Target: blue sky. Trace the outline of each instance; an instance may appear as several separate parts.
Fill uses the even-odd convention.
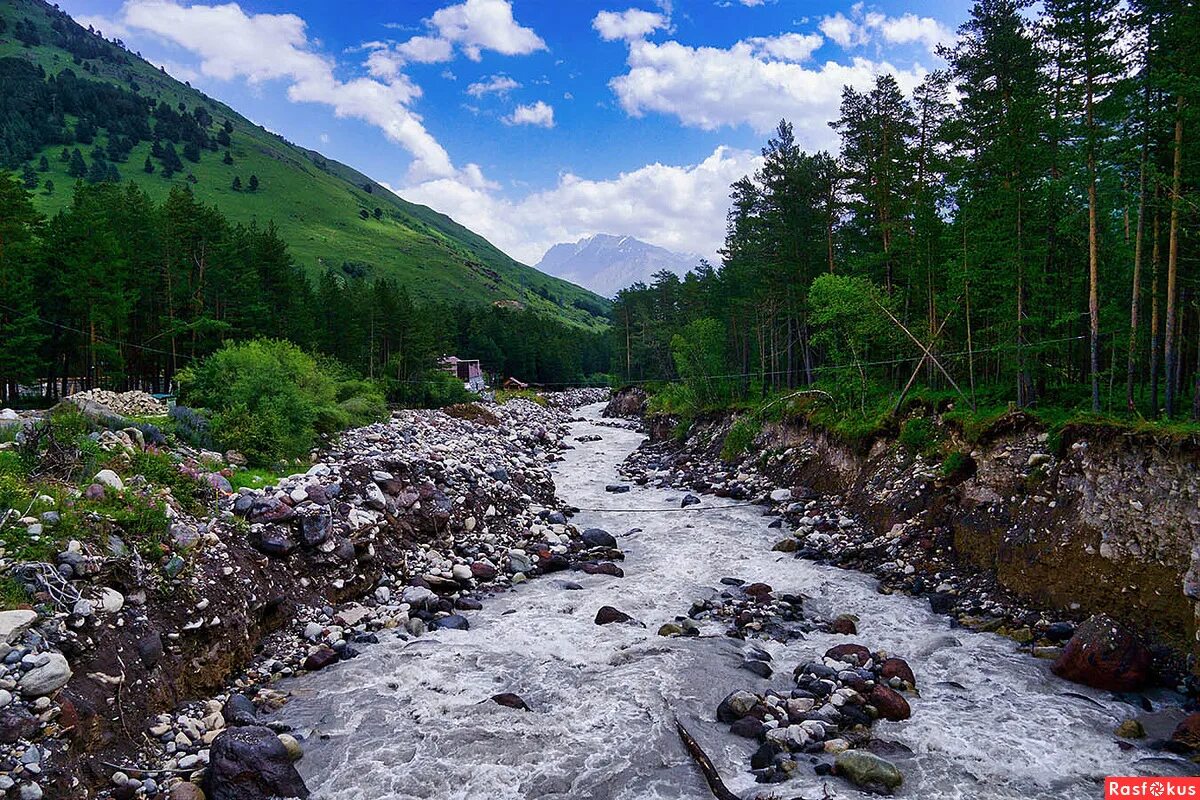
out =
[[[786,115],[810,150],[837,147],[829,128],[843,83],[866,86],[878,71],[892,71],[907,89],[942,63],[932,51],[965,19],[967,3],[946,1],[855,3],[752,0],[650,0],[634,5],[576,0],[403,0],[388,2],[305,0],[245,0],[224,4],[168,0],[59,0],[62,8],[251,118],[291,140],[358,168],[408,198],[445,211],[526,263],[534,263],[551,244],[601,232],[635,236],[670,249],[713,257],[722,239],[728,184],[755,168],[757,154],[775,121]]]

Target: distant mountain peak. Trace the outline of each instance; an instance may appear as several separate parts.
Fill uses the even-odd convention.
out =
[[[576,242],[556,244],[547,251],[535,268],[545,273],[569,281],[606,297],[612,297],[621,289],[640,281],[649,283],[654,274],[664,269],[682,275],[699,264],[700,256],[676,252],[644,242],[632,236],[600,233],[584,237]]]

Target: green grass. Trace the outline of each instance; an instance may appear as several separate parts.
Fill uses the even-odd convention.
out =
[[[513,399],[520,398],[537,404],[544,407],[547,405],[546,399],[541,395],[535,391],[526,389],[527,390],[498,390],[495,394],[495,401],[499,404],[503,404]]]
[[[738,418],[731,427],[722,445],[721,457],[724,461],[731,462],[748,452],[762,429],[762,424],[752,415],[745,415]]]
[[[192,189],[200,200],[217,205],[233,222],[274,221],[297,262],[315,277],[327,267],[349,262],[369,265],[372,274],[393,277],[408,287],[415,298],[431,301],[515,302],[587,329],[602,329],[608,322],[575,306],[575,302],[606,310],[609,302],[588,291],[514,261],[484,239],[448,217],[423,206],[407,202],[355,170],[297,146],[249,122],[232,109],[175,80],[131,53],[128,67],[93,59],[101,76],[85,73],[73,64],[71,54],[46,45],[27,49],[9,35],[0,39],[0,57],[13,56],[33,60],[51,74],[71,67],[78,75],[127,87],[126,75],[136,79],[143,95],[190,108],[206,104],[218,125],[228,118],[235,126],[230,149],[234,164],[223,164],[223,152],[204,151],[199,164],[184,160],[184,171],[169,180],[142,170],[151,145],[144,142],[133,150],[127,162],[117,165],[124,181],[134,182],[160,203],[174,184],[185,184],[188,171],[198,179]],[[54,194],[35,193],[35,205],[48,216],[69,205],[73,180],[58,157],[62,145],[43,150],[51,169],[38,177],[54,181]],[[45,7],[35,0],[12,0],[0,5],[0,16],[12,25],[24,16],[49,31]],[[261,180],[258,192],[232,190],[235,175],[246,185],[252,173]],[[537,294],[540,290],[557,299],[555,303]],[[375,207],[382,209],[382,219],[373,217]],[[79,146],[85,157],[93,146]],[[365,209],[370,217],[364,221],[358,212]],[[103,134],[96,142],[108,144]]]
[[[0,577],[0,610],[12,610],[28,606],[30,599],[22,584],[10,576]]]
[[[242,468],[233,471],[229,480],[235,492],[241,488],[260,489],[267,486],[277,486],[283,476],[278,475],[276,471],[256,468]]]

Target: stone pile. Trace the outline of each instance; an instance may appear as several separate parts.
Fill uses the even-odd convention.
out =
[[[864,790],[889,793],[902,785],[902,774],[893,763],[869,751],[886,749],[886,744],[872,740],[871,728],[876,720],[900,721],[908,718],[912,712],[906,696],[915,696],[916,679],[905,660],[873,652],[861,644],[847,643],[830,648],[822,657],[799,665],[793,671],[794,688],[787,694],[774,691],[759,693],[741,690],[730,693],[715,711],[719,721],[728,724],[732,733],[761,743],[751,759],[751,767],[760,783],[782,783],[806,765],[818,774],[837,773]]]
[[[102,407],[115,414],[126,417],[150,417],[166,415],[169,410],[166,403],[145,392],[133,390],[121,393],[100,389],[93,389],[71,395],[67,400],[82,407],[88,404],[94,404]]]

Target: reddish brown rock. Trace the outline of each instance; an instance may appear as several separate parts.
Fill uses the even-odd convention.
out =
[[[880,675],[885,680],[889,680],[894,677],[898,678],[913,687],[917,686],[915,676],[909,664],[902,659],[893,657],[884,660],[880,666]]]
[[[875,707],[881,718],[892,721],[897,721],[908,719],[911,715],[911,709],[906,699],[900,694],[894,690],[881,684],[877,684],[871,692],[868,698],[869,704]]]
[[[852,663],[861,666],[865,665],[872,657],[870,652],[864,645],[853,643],[838,644],[826,651],[825,657],[848,663]]]
[[[1195,712],[1184,718],[1176,727],[1171,737],[1171,742],[1179,749],[1189,751],[1200,750],[1200,712]]]
[[[303,665],[304,670],[313,671],[322,669],[336,662],[339,657],[335,651],[327,647],[323,646],[307,657]]]
[[[1088,618],[1077,630],[1052,666],[1052,671],[1061,678],[1101,689],[1113,691],[1137,691],[1150,681],[1152,661],[1149,650],[1135,633],[1105,615]]]

